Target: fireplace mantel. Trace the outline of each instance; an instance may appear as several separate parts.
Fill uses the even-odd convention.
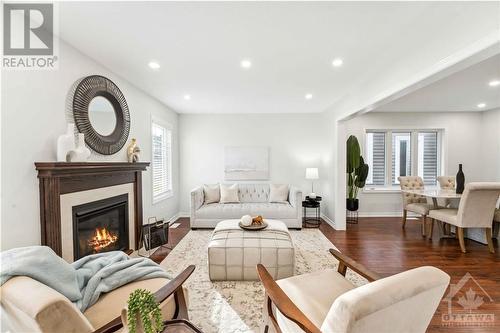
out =
[[[57,162],[35,162],[35,167],[38,172],[40,196],[41,243],[50,247],[60,256],[62,252],[61,245],[61,219],[60,196],[64,194],[95,189],[129,183],[133,183],[134,193],[134,210],[135,250],[139,244],[140,227],[143,219],[142,202],[142,172],[149,166],[149,162],[128,163],[124,162],[91,162],[79,163]]]

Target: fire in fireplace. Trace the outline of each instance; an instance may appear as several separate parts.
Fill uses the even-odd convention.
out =
[[[74,261],[87,255],[116,250],[126,250],[129,246],[128,223],[128,194],[113,197],[76,206],[73,207],[73,235]]]

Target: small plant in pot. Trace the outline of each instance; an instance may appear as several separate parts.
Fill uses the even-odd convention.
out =
[[[122,314],[122,320],[127,328],[129,333],[158,333],[162,331],[163,327],[161,311],[159,305],[156,301],[154,296],[150,291],[143,289],[137,289],[131,293],[128,300],[127,312],[126,319]]]
[[[359,207],[359,202],[357,198],[359,189],[364,187],[369,171],[369,166],[365,163],[363,158],[360,153],[360,147],[357,138],[352,135],[347,139],[346,156],[347,188],[348,196],[346,200],[346,208],[350,211],[357,211]]]

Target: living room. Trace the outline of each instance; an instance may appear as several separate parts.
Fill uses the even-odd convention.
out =
[[[13,1],[2,3],[4,25],[1,82],[1,332],[172,332],[439,332],[494,332],[500,330],[498,292],[500,161],[500,4],[496,1],[446,2],[42,2],[32,5]]]

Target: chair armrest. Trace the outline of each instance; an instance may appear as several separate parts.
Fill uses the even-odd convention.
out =
[[[25,326],[38,327],[41,332],[91,332],[95,329],[88,320],[72,302],[62,294],[40,282],[26,276],[18,276],[12,278],[0,287],[2,308],[4,309],[6,315],[10,316],[12,311],[12,321],[18,321],[21,327]],[[22,312],[24,316],[18,316]]]
[[[299,208],[302,201],[302,192],[299,188],[292,186],[291,186],[289,190],[289,201],[292,207],[297,208],[298,206]]]
[[[278,326],[271,307],[271,301],[281,313],[290,320],[297,324],[301,329],[308,333],[321,333],[320,329],[313,324],[305,315],[290,299],[278,285],[262,264],[258,264],[257,267],[259,277],[265,289],[268,299],[268,312],[277,331],[281,331]]]
[[[184,282],[188,279],[195,269],[195,265],[191,265],[164,286],[154,293],[155,298],[158,303],[161,303],[173,294],[176,305],[176,311],[174,318],[187,318],[187,308],[184,297],[182,286]],[[115,332],[123,326],[122,317],[118,316],[107,324],[93,332],[96,333],[108,333]]]
[[[192,214],[202,206],[204,201],[204,196],[203,187],[198,187],[190,191],[191,201],[190,199],[191,209],[191,214]]]
[[[330,253],[337,259],[339,260],[338,272],[344,276],[346,275],[347,267],[364,277],[371,282],[377,280],[381,278],[378,274],[370,270],[361,264],[347,256],[334,249],[329,249]]]

